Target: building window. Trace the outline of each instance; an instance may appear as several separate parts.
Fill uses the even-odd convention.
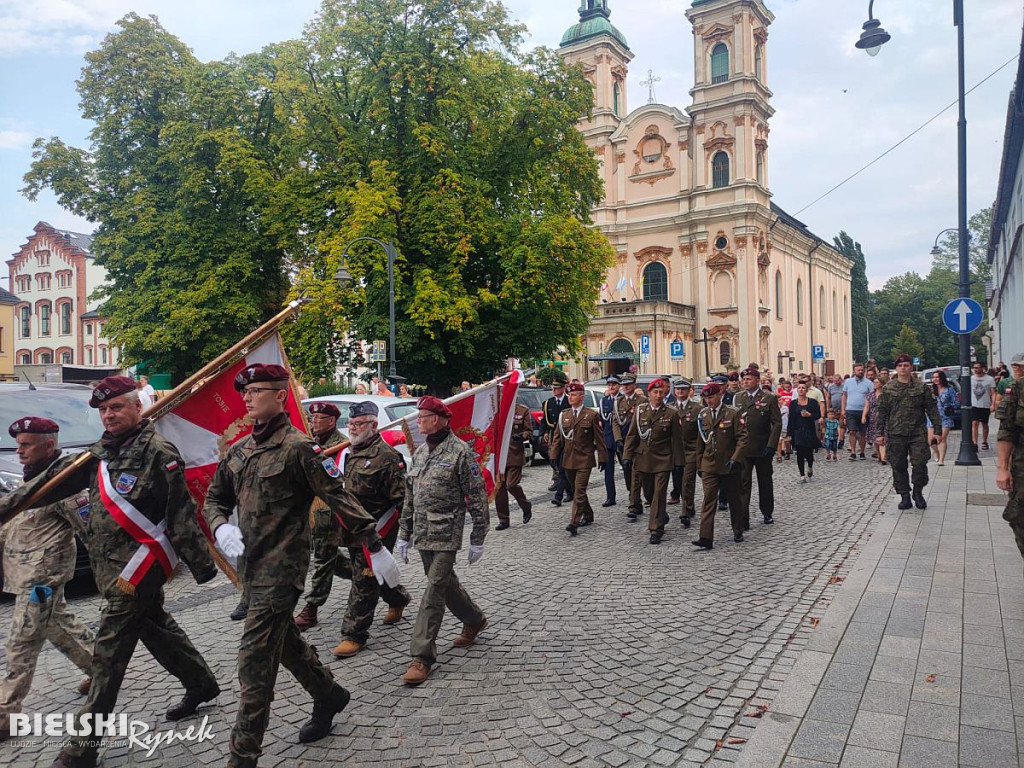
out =
[[[37,253],[37,262],[39,266],[48,266],[50,262],[50,255],[48,251],[41,251]]]
[[[837,295],[835,291],[833,291],[832,298],[832,327],[834,331],[838,331],[838,310]]]
[[[822,329],[826,328],[826,314],[827,310],[826,303],[826,295],[824,287],[820,285],[819,294],[819,316],[820,326]]]
[[[731,363],[731,344],[727,341],[722,341],[719,345],[719,349],[720,365],[725,366]]]
[[[849,333],[849,318],[848,301],[848,297],[844,296],[843,308],[844,328],[844,333],[848,335]]]
[[[756,80],[762,81],[762,59],[763,57],[761,45],[756,45],[754,55],[754,67]]]
[[[72,332],[72,314],[71,312],[72,306],[70,302],[65,302],[59,305],[60,323],[60,333],[63,335],[70,335]]]
[[[798,324],[803,324],[804,320],[803,315],[804,309],[804,305],[802,291],[802,281],[798,279],[796,287],[796,298],[797,320]]]
[[[86,323],[85,326],[85,331],[86,335],[91,336],[93,333],[93,325],[90,323]]]
[[[643,274],[643,301],[668,301],[668,286],[667,271],[664,265],[659,262],[652,262],[645,270]]]
[[[39,364],[49,365],[53,363],[53,356],[52,352],[44,352],[39,355]]]
[[[51,332],[51,306],[47,303],[39,305],[40,335],[43,336],[49,336]]]
[[[776,317],[781,320],[783,316],[783,280],[781,270],[777,270],[775,278],[776,308]]]
[[[764,186],[764,152],[758,152],[756,158],[756,180],[759,185]]]
[[[68,365],[72,364],[72,353],[69,351],[63,351],[60,355],[60,360],[62,364],[66,364]]]
[[[733,282],[729,273],[724,270],[720,270],[715,273],[712,283],[712,299],[714,307],[726,307],[733,306]]]
[[[712,84],[724,82],[729,79],[729,53],[728,48],[725,43],[720,42],[713,47],[711,55],[711,71],[712,75],[711,80]]]
[[[621,102],[621,84],[616,80],[613,85],[613,111],[616,116],[620,116]]]
[[[5,339],[6,329],[2,326],[0,326],[0,354],[6,354],[5,345]]]
[[[98,336],[102,337],[105,336],[105,323],[101,323],[99,326],[98,332]]]
[[[107,348],[101,346],[100,350],[101,364],[106,365],[108,361],[108,353]]]
[[[90,347],[86,349],[87,355],[87,365],[93,365],[94,360],[94,356],[93,349]]]
[[[31,357],[29,353],[24,353],[20,355],[20,359],[19,364],[24,365],[31,365]]]
[[[712,163],[712,183],[714,188],[719,188],[728,186],[730,177],[729,160],[729,155],[724,151],[719,151],[713,156]]]
[[[24,306],[19,310],[20,318],[20,338],[28,338],[31,334],[31,310],[29,306]]]

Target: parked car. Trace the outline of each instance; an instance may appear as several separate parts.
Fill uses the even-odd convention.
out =
[[[538,387],[520,386],[517,391],[517,403],[526,405],[529,410],[532,421],[531,454],[528,459],[528,466],[548,459],[546,447],[543,443],[545,428],[543,414],[543,403],[552,396],[552,390],[547,387]]]
[[[0,386],[0,477],[0,494],[9,493],[21,484],[22,468],[15,451],[16,441],[7,433],[6,426],[26,415],[46,417],[60,425],[59,444],[63,452],[69,454],[78,453],[94,443],[103,434],[103,428],[96,410],[89,407],[88,403],[92,390],[89,386],[69,384],[31,384],[18,382],[2,382]],[[91,568],[84,543],[79,540],[73,581],[80,586],[93,588]],[[2,573],[2,550],[0,550],[0,573]]]
[[[380,428],[416,412],[417,399],[397,398],[373,395],[338,394],[306,399],[301,402],[306,409],[314,402],[328,402],[337,406],[342,413],[337,421],[337,427],[347,439],[348,433],[349,407],[356,403],[368,401],[375,403],[381,411],[378,420]],[[385,441],[403,455],[407,462],[411,460],[411,454],[405,442],[405,436],[400,428],[381,430],[381,435]]]

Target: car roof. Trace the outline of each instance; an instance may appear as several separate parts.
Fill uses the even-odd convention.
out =
[[[37,390],[56,390],[87,391],[91,392],[93,388],[87,385],[66,383],[32,382],[32,386]],[[21,391],[30,389],[30,382],[0,382],[0,392],[5,391]]]
[[[373,402],[379,406],[386,405],[405,404],[418,402],[418,398],[402,398],[377,395],[337,394],[333,395],[321,396],[302,400],[302,405],[305,405],[316,402],[343,403]]]

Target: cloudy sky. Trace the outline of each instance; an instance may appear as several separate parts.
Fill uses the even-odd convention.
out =
[[[876,0],[874,11],[893,38],[874,59],[852,47],[867,16],[868,0],[766,0],[776,19],[771,28],[767,60],[769,84],[774,93],[769,175],[775,201],[827,240],[843,228],[864,246],[872,288],[891,276],[910,270],[928,271],[933,238],[943,229],[956,226],[956,108],[952,108],[909,141],[836,192],[801,212],[815,198],[906,136],[956,98],[956,38],[950,0]],[[23,243],[38,220],[87,233],[91,225],[60,209],[49,195],[32,204],[18,193],[31,159],[31,141],[38,136],[56,136],[83,147],[90,126],[79,118],[75,85],[86,51],[94,49],[124,13],[154,14],[204,61],[257,50],[267,43],[299,36],[320,3],[315,0],[0,0],[0,250],[9,255]],[[966,35],[968,89],[1010,61],[968,97],[968,206],[971,213],[991,204],[995,196],[1008,96],[1014,78],[1024,16],[1021,0],[968,1]],[[633,109],[647,101],[647,89],[640,84],[650,69],[655,73],[657,101],[685,108],[693,82],[692,31],[684,15],[689,0],[610,0],[613,23],[624,33],[635,56],[630,68],[628,98]],[[577,0],[507,0],[512,14],[529,27],[528,45],[557,46],[563,31],[577,19]]]

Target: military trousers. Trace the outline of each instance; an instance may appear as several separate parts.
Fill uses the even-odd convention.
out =
[[[616,497],[615,459],[609,455],[609,460],[605,464],[604,473],[604,477],[606,493],[606,500],[615,501]],[[609,448],[609,453],[613,454],[614,438],[610,432],[605,432],[605,443]]]
[[[64,584],[53,586],[51,596],[42,602],[30,601],[30,589],[22,589],[16,596],[13,614],[6,646],[6,676],[0,683],[0,722],[8,715],[21,712],[21,705],[30,690],[40,652],[47,639],[87,675],[90,671],[95,634],[68,610],[64,595]]]
[[[652,473],[637,471],[635,478],[636,482],[642,489],[644,497],[650,505],[648,527],[650,532],[664,532],[666,522],[668,521],[667,504],[668,488],[671,471],[665,471]]]
[[[413,630],[411,642],[411,655],[430,667],[437,660],[436,639],[443,620],[446,607],[462,624],[477,625],[484,621],[485,616],[461,585],[454,571],[454,566],[458,551],[441,551],[419,550],[427,581]]]
[[[509,495],[515,498],[523,513],[532,512],[532,506],[526,495],[521,483],[523,466],[507,466],[504,479],[495,495],[495,506],[497,515],[500,522],[509,522],[510,516]]]
[[[391,587],[386,584],[380,585],[366,560],[365,553],[361,547],[349,549],[351,568],[351,585],[349,593],[347,610],[342,623],[342,636],[364,645],[367,641],[379,599],[383,598],[389,607],[403,608],[411,602],[411,597],[404,586]],[[396,523],[382,539],[383,546],[393,551],[398,535],[399,527]]]
[[[1014,535],[1015,541],[1023,558],[1024,556],[1024,489],[1024,475],[1019,476],[1014,472],[1014,486],[1010,492],[1009,499],[1002,516],[1009,526]]]
[[[309,591],[306,599],[308,604],[317,607],[324,605],[328,599],[338,567],[340,532],[330,510],[324,509],[313,512],[314,522],[312,533],[312,572]]]
[[[594,521],[594,512],[589,500],[587,490],[592,469],[589,467],[577,469],[566,469],[565,471],[572,498],[570,524],[579,525],[585,521]]]
[[[769,457],[749,457],[744,460],[741,471],[740,503],[745,519],[745,526],[749,528],[750,516],[750,504],[752,492],[753,476],[756,470],[758,490],[759,511],[767,520],[774,516],[774,497],[773,476],[774,452]]]
[[[228,765],[237,768],[254,766],[262,752],[261,747],[268,723],[279,668],[283,665],[315,701],[326,699],[334,684],[333,674],[318,659],[315,649],[304,641],[292,618],[301,591],[292,585],[250,586],[250,603],[238,652],[238,676],[241,694],[235,723],[230,736],[230,754]]]
[[[116,595],[107,598],[101,613],[90,668],[92,683],[88,697],[79,714],[103,715],[112,714],[127,669],[137,645],[140,641],[161,666],[180,681],[187,691],[211,690],[217,686],[217,681],[206,662],[185,633],[163,607],[164,596],[162,587],[154,591],[140,589],[136,596]],[[70,737],[73,742],[62,751],[73,756],[95,755],[99,749],[94,743],[86,744],[92,737]]]
[[[635,468],[633,462],[629,461],[626,466],[627,476],[631,479],[626,483],[629,491],[629,498],[628,511],[634,512],[638,515],[642,513],[643,509],[642,494],[642,483],[639,479],[639,474]]]
[[[889,435],[887,439],[887,458],[892,470],[894,490],[900,494],[911,493],[911,483],[914,488],[924,488],[929,481],[927,464],[930,458],[930,451],[926,434],[923,432],[918,436]],[[908,459],[912,469],[908,480]]]
[[[697,473],[697,467],[696,462],[687,462],[681,467],[677,466],[672,469],[672,489],[670,494],[673,499],[681,499],[683,505],[682,510],[682,517],[693,518],[695,515],[695,496]]]
[[[723,474],[704,472],[702,478],[704,495],[700,523],[700,538],[709,541],[714,541],[714,521],[718,505],[719,494],[726,499],[729,505],[731,524],[734,533],[742,533],[744,529],[746,520],[740,505],[740,478],[738,472]]]

